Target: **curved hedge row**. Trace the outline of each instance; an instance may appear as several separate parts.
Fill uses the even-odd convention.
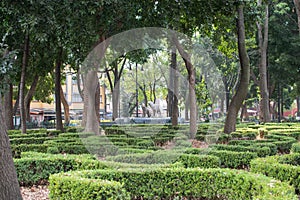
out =
[[[300,187],[300,154],[296,153],[294,154],[289,154],[281,156],[273,156],[264,158],[260,158],[252,160],[250,166],[251,164],[251,170],[252,172],[264,174],[268,176],[273,177],[279,180],[283,181],[287,181],[291,184],[296,188],[298,193],[299,193]]]
[[[67,199],[78,199],[82,197],[83,192],[85,199],[108,199],[112,196],[103,196],[107,194],[110,195],[117,190],[120,192],[120,196],[114,196],[114,199],[128,199],[127,193],[130,193],[130,199],[173,199],[177,197],[191,199],[195,198],[222,199],[264,199],[280,200],[285,199],[296,200],[297,198],[294,192],[294,188],[286,183],[275,180],[264,176],[242,171],[223,169],[209,169],[191,168],[187,169],[179,168],[173,169],[140,169],[104,170],[82,171],[63,173],[52,175],[49,180],[50,198],[62,200]],[[118,181],[123,187],[115,183],[116,188],[110,187],[106,192],[102,184],[96,185],[99,179],[102,180],[114,181]],[[96,196],[97,191],[105,191],[106,193],[100,194]]]

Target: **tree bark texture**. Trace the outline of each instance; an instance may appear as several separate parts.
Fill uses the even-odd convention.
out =
[[[30,104],[34,94],[36,90],[37,84],[39,79],[39,75],[36,74],[34,77],[33,81],[28,92],[27,93],[25,97],[24,103],[25,105],[26,121],[30,122]]]
[[[189,89],[189,93],[190,113],[190,131],[189,129],[190,134],[190,138],[193,139],[195,136],[197,132],[197,106],[196,102],[195,85],[195,70],[193,65],[191,62],[191,58],[190,56],[183,48],[176,37],[172,37],[174,38],[174,42],[178,51],[182,58],[184,62],[188,73]]]
[[[6,126],[6,127],[8,130],[12,130],[14,129],[13,120],[13,102],[12,104],[13,98],[13,85],[11,84],[9,84],[8,89],[5,93],[4,95],[4,99],[3,110],[5,118],[4,118]]]
[[[268,85],[267,64],[267,56],[268,40],[268,36],[269,12],[268,5],[264,5],[266,6],[265,11],[265,15],[264,24],[257,22],[258,33],[259,51],[260,58],[259,59],[259,73],[260,77],[259,82],[261,99],[260,104],[260,121],[263,122],[270,122],[269,96]],[[262,6],[262,1],[258,0],[258,6]]]
[[[2,102],[2,98],[0,95],[0,192],[0,199],[3,200],[21,200],[22,198],[15,168],[12,156],[9,139],[7,134],[7,130],[5,128],[5,122],[3,114],[3,110],[1,109],[3,106],[1,100]]]
[[[63,104],[64,114],[64,123],[67,127],[68,126],[70,122],[70,118],[69,105],[65,97],[62,87],[60,87],[60,91],[61,103]]]
[[[25,102],[25,87],[26,73],[26,69],[28,64],[29,50],[29,43],[30,41],[29,34],[28,32],[25,36],[24,48],[23,52],[22,65],[21,73],[20,86],[20,93],[19,98],[20,106],[19,104],[20,109],[21,125],[21,132],[25,134],[26,132],[26,121]]]
[[[61,97],[60,93],[61,85],[61,72],[62,58],[63,50],[62,46],[59,50],[58,56],[56,61],[55,72],[55,98],[56,116],[56,130],[64,131],[63,128],[62,118],[61,105]]]
[[[245,41],[245,28],[244,21],[243,4],[238,5],[238,21],[237,25],[238,41],[238,48],[240,64],[241,68],[241,72],[239,84],[237,90],[232,99],[230,103],[226,119],[225,121],[224,132],[229,134],[230,133],[235,131],[236,129],[236,121],[238,113],[239,110],[243,102],[247,95],[250,77],[250,63],[249,58],[247,52]]]
[[[177,63],[176,51],[176,47],[172,49],[171,56],[171,65],[173,77],[173,91],[172,95],[173,97],[171,107],[172,105],[171,111],[172,109],[172,113],[171,117],[172,121],[172,126],[177,126],[178,124],[178,117],[179,113],[178,104],[179,86],[178,80]]]
[[[298,24],[299,36],[300,34],[300,0],[293,0],[295,6],[298,19]]]
[[[99,134],[99,120],[97,120],[97,116],[95,108],[95,94],[96,92],[98,79],[97,74],[95,71],[88,71],[85,76],[85,87],[84,92],[85,96],[84,99],[84,103],[86,106],[86,114],[85,128],[85,132],[94,132],[95,134]]]

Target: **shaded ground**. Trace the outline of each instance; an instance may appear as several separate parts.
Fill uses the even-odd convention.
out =
[[[44,186],[39,186],[25,187],[21,187],[21,191],[23,199],[24,200],[49,200],[49,193],[48,186],[42,185]]]

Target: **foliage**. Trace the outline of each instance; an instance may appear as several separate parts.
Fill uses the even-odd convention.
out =
[[[294,189],[286,183],[283,183],[264,176],[241,171],[230,170],[226,169],[202,169],[192,168],[188,169],[178,168],[172,169],[141,169],[103,170],[83,171],[52,175],[50,178],[50,195],[57,198],[60,194],[65,193],[72,195],[71,191],[78,191],[79,184],[76,184],[77,181],[89,179],[89,182],[98,180],[117,181],[121,184],[125,190],[129,192],[132,199],[140,198],[147,199],[151,199],[160,198],[164,199],[177,198],[206,198],[211,199],[215,198],[238,199],[297,199],[294,193]],[[88,182],[79,188],[85,188]],[[73,182],[70,185],[70,177]]]
[[[292,154],[281,156],[275,156],[263,158],[259,158],[252,161],[251,162],[251,172],[264,174],[268,176],[276,178],[277,180],[286,181],[288,182],[296,188],[299,193],[300,185],[300,179],[299,175],[300,171],[299,164],[300,157],[298,153],[294,153],[296,154]]]

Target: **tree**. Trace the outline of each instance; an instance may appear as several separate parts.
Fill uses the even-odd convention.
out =
[[[241,2],[238,6],[237,10],[238,14],[237,25],[238,43],[238,47],[240,63],[241,71],[241,76],[239,84],[237,90],[230,103],[225,123],[224,130],[225,133],[230,133],[235,131],[238,112],[243,102],[246,97],[248,92],[248,88],[250,77],[250,63],[249,58],[247,52],[245,40],[245,34],[244,13],[244,6]]]
[[[267,50],[268,46],[269,18],[269,7],[267,3],[265,6],[265,10],[263,14],[263,24],[259,21],[257,21],[258,36],[259,50],[259,73],[260,77],[259,82],[261,98],[260,105],[260,112],[261,110],[260,116],[260,120],[263,122],[269,122],[270,120],[270,113],[269,109],[270,105],[269,100],[268,79],[267,72]],[[263,1],[259,0],[257,4],[260,8],[262,6],[262,2]]]
[[[16,172],[14,165],[10,144],[9,138],[7,132],[4,114],[2,101],[3,99],[3,94],[10,92],[6,87],[6,78],[4,77],[10,76],[13,61],[15,56],[15,52],[8,52],[9,47],[4,44],[5,40],[5,36],[0,44],[0,62],[1,66],[0,77],[0,132],[0,188],[1,192],[0,195],[0,199],[15,200],[21,200],[22,198]]]

